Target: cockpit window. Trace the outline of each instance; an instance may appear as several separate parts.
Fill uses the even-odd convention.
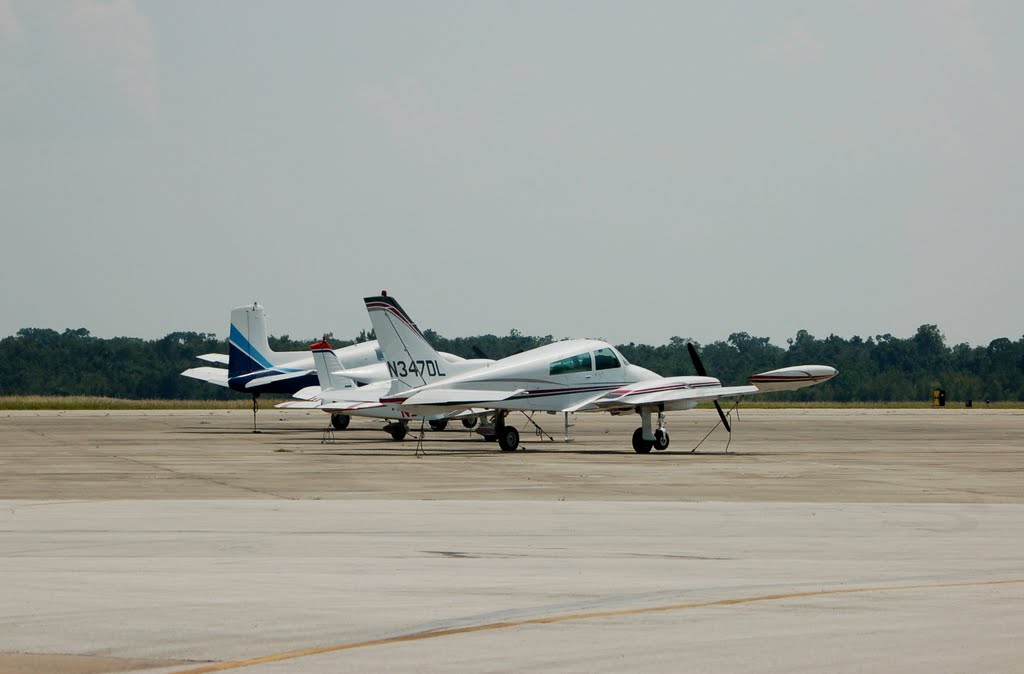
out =
[[[550,364],[549,375],[556,375],[591,371],[592,367],[591,357],[590,353],[583,353],[556,361]]]
[[[595,365],[595,369],[598,370],[612,369],[620,367],[620,363],[614,352],[609,348],[603,348],[594,352]]]

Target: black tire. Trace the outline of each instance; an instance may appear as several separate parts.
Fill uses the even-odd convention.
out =
[[[498,430],[497,440],[502,451],[514,451],[518,448],[519,442],[519,431],[513,426],[506,426]]]
[[[351,419],[349,415],[339,414],[331,414],[331,425],[337,430],[345,430],[349,425]]]
[[[428,422],[431,429],[435,431],[440,431],[444,430],[447,426],[448,422],[446,419],[442,419],[438,420],[432,420]]]
[[[408,432],[406,426],[400,426],[390,431],[390,433],[394,440],[398,441],[402,441],[406,436]]]
[[[643,430],[642,427],[635,429],[632,439],[632,444],[633,448],[636,453],[645,454],[650,453],[654,443],[643,438]]]
[[[475,427],[479,421],[477,417],[468,417],[461,420],[462,425],[467,429],[471,429]]]
[[[659,451],[663,451],[668,448],[670,441],[668,433],[661,429],[655,430],[655,441],[653,447]]]

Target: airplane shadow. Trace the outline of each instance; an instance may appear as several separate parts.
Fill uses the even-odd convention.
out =
[[[755,451],[702,449],[695,451],[684,448],[653,451],[646,455],[639,455],[628,446],[596,449],[575,447],[572,443],[524,440],[515,452],[502,452],[495,443],[471,436],[468,431],[451,430],[447,431],[428,431],[419,453],[429,456],[513,456],[522,454],[600,456],[636,456],[638,460],[654,460],[658,456],[729,457],[786,456],[786,452],[761,452]],[[402,441],[396,441],[378,428],[337,430],[321,427],[299,427],[260,429],[256,434],[250,429],[228,429],[191,426],[175,432],[195,435],[244,436],[258,435],[280,437],[289,435],[288,446],[301,447],[304,454],[345,456],[403,456],[416,453],[416,432],[412,432]],[[333,432],[333,438],[325,442],[323,438],[325,432]],[[432,446],[436,442],[443,442],[447,447]]]

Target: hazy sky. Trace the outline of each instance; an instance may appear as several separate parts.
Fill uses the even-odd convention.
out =
[[[1024,335],[1024,121],[1024,2],[870,1],[852,2],[257,2],[0,2],[0,337],[24,327],[85,328],[100,336],[158,337],[179,329],[226,334],[229,307],[259,299],[269,310],[272,332],[307,338],[329,330],[345,338],[370,327],[360,298],[388,288],[421,325],[447,335],[520,332],[663,344],[673,334],[710,342],[741,330],[782,343],[802,328],[816,335],[911,335],[922,323],[937,323],[951,343]]]

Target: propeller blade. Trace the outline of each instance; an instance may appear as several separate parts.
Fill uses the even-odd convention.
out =
[[[698,376],[707,376],[706,371],[692,342],[687,342],[687,347],[696,372]],[[716,399],[713,403],[727,432],[731,433],[731,426],[725,413]]]
[[[687,347],[692,361],[698,376],[708,376],[702,363],[692,342],[687,342]]]
[[[727,432],[731,433],[731,427],[727,417],[722,408],[716,399],[713,403],[716,409]]]

